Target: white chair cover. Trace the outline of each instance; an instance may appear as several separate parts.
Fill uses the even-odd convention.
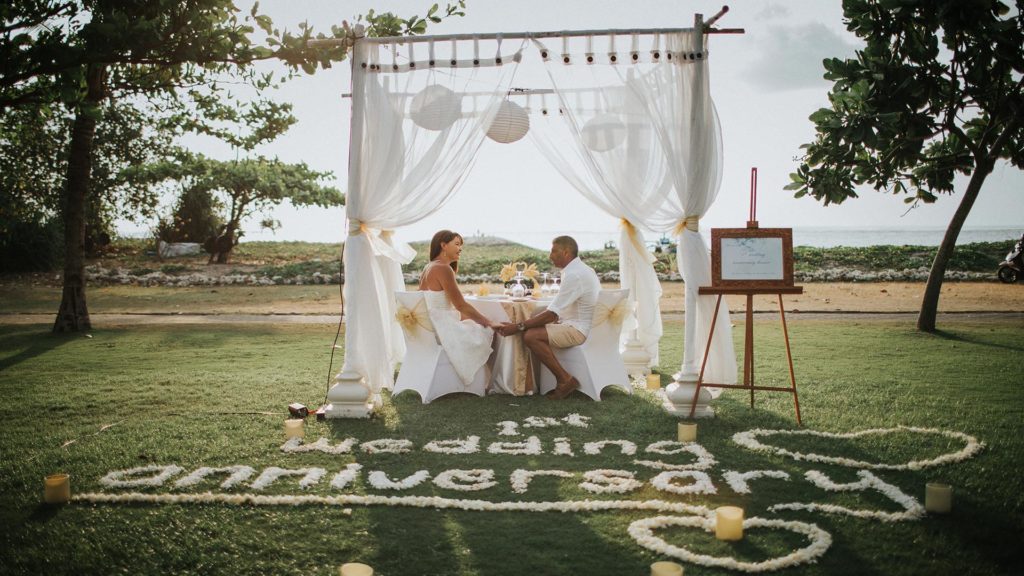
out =
[[[602,290],[599,295],[592,327],[587,339],[581,346],[564,349],[552,349],[555,355],[566,370],[580,381],[580,391],[596,401],[601,401],[601,391],[607,386],[616,386],[631,394],[632,388],[619,349],[619,340],[623,321],[629,312],[629,290]],[[539,378],[541,394],[545,394],[557,387],[554,375],[545,367],[536,361],[540,373]]]
[[[490,368],[487,364],[478,371],[469,387],[464,386],[451,365],[435,334],[422,292],[400,292],[395,293],[397,313],[394,321],[404,331],[406,351],[393,392],[393,397],[408,390],[418,393],[423,403],[427,404],[444,395],[454,393],[469,393],[484,396],[490,376]]]

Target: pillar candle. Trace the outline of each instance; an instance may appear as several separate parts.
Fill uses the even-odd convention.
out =
[[[368,565],[361,563],[346,563],[341,566],[339,572],[341,576],[373,576],[373,568]]]
[[[674,562],[662,561],[651,564],[650,576],[683,576],[684,573],[683,566]]]
[[[697,431],[697,423],[688,423],[682,422],[678,424],[678,442],[692,442],[696,441]]]
[[[67,503],[70,499],[70,483],[69,474],[59,473],[46,476],[44,480],[44,502],[51,504],[58,504]]]
[[[660,374],[649,374],[647,377],[647,389],[652,390],[659,390],[661,387],[661,378]]]
[[[724,506],[716,509],[716,517],[715,534],[717,539],[731,541],[741,540],[743,536],[743,509],[731,506]]]
[[[300,419],[289,419],[285,421],[285,434],[286,438],[293,438],[297,437],[300,438],[304,437],[304,420]]]
[[[926,483],[925,507],[926,511],[931,513],[946,514],[951,511],[952,495],[952,489],[950,485],[941,483]]]

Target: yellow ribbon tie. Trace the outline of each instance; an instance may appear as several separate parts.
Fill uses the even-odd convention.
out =
[[[630,240],[636,250],[641,254],[646,254],[647,252],[644,246],[640,243],[635,226],[626,218],[621,218],[621,224],[625,229]]]
[[[419,326],[428,331],[433,331],[433,327],[428,315],[425,311],[425,304],[422,300],[411,309],[400,305],[395,315],[396,319],[406,332],[412,332]]]
[[[606,321],[610,322],[615,326],[621,325],[629,311],[630,307],[628,299],[624,298],[617,304],[613,307],[598,303],[595,308],[593,323],[594,326],[598,326]]]
[[[699,216],[687,216],[679,221],[673,232],[673,236],[677,236],[681,235],[683,230],[686,229],[695,232],[699,232]]]
[[[369,229],[364,222],[354,219],[349,220],[349,235],[358,235],[367,231]]]

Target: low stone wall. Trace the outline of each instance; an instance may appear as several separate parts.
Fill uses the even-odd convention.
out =
[[[309,275],[298,275],[288,277],[244,274],[209,275],[195,272],[176,274],[157,271],[139,275],[135,275],[124,269],[105,269],[99,266],[86,267],[88,282],[96,284],[184,287],[193,286],[247,285],[252,286],[335,284],[345,281],[342,273],[326,274],[315,272]],[[795,274],[795,280],[802,283],[817,282],[922,282],[926,280],[929,272],[927,268],[897,270],[865,271],[848,269],[830,268],[811,272],[799,272]],[[948,271],[944,278],[949,281],[996,281],[995,273]],[[501,284],[500,278],[495,275],[459,275],[458,280],[461,284],[468,285],[484,283]],[[598,274],[602,282],[611,283],[620,281],[618,271]],[[657,275],[662,282],[678,282],[682,280],[678,273]],[[405,273],[406,284],[419,284],[420,273]]]

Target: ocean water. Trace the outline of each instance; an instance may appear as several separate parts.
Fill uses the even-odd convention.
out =
[[[906,245],[939,246],[945,233],[945,228],[912,228],[906,229],[884,228],[830,228],[796,227],[792,229],[794,246],[808,246],[825,248],[838,246],[859,247],[878,245]],[[1008,251],[1024,231],[1024,224],[1019,229],[999,228],[964,228],[957,239],[957,245],[978,242],[1006,242]],[[594,250],[603,248],[607,242],[618,243],[619,238],[618,231],[602,231],[583,230],[565,232],[576,239],[582,250]],[[549,232],[541,233],[505,231],[492,235],[540,249],[548,250],[553,234]],[[660,236],[646,234],[645,238],[649,244],[659,240]],[[710,245],[710,230],[701,230],[706,240]]]

